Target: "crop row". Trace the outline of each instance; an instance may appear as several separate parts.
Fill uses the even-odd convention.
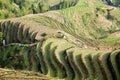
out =
[[[3,56],[4,57],[0,57],[1,61],[0,66],[5,67],[19,69],[29,70],[36,71],[49,76],[52,77],[56,77],[61,79],[70,80],[91,80],[95,79],[100,80],[119,80],[120,78],[120,65],[119,67],[120,62],[119,57],[120,59],[120,50],[110,51],[97,51],[89,49],[84,49],[78,48],[74,45],[69,43],[65,40],[60,39],[50,38],[45,41],[41,42],[38,43],[37,46],[27,47],[23,47],[19,48],[18,46],[10,46],[5,50],[4,54],[1,54],[2,52],[1,50],[0,54]],[[2,63],[3,62],[5,63]]]
[[[19,43],[17,42],[22,43],[30,43],[35,41],[35,39],[37,32],[30,32],[29,30],[30,28],[25,26],[25,25],[19,22],[5,21],[1,21],[0,24],[0,32],[4,33],[3,34],[4,39],[5,37],[6,43],[7,44],[11,43],[15,42],[13,43]]]
[[[91,80],[95,79],[100,80],[119,80],[120,78],[119,60],[120,50],[112,51],[114,52],[106,51],[99,51],[89,50],[85,50],[78,48],[77,48],[72,44],[68,43],[67,41],[63,41],[58,39],[47,39],[42,45],[40,42],[37,46],[37,54],[39,59],[42,59],[38,61],[40,61],[40,65],[44,65],[41,68],[41,69],[44,75],[45,74],[49,75],[53,77],[57,77],[63,79],[63,78],[67,80],[86,80],[84,79]]]
[[[120,78],[120,59],[119,61],[120,55],[120,50],[110,51],[97,51],[90,49],[84,49],[76,47],[75,45],[68,42],[66,40],[53,38],[50,38],[44,41],[40,41],[37,45],[31,46],[21,47],[23,46],[12,46],[0,47],[0,67],[6,68],[4,67],[11,68],[20,69],[36,71],[42,73],[51,77],[56,77],[61,79],[70,80],[91,80],[95,79],[100,80],[119,80]],[[31,32],[29,31],[30,27],[26,28],[27,27],[23,24],[18,22],[6,21],[2,21],[4,22],[0,22],[0,31],[3,32],[3,37],[4,35],[7,44],[12,43],[33,43],[35,40],[36,32]]]

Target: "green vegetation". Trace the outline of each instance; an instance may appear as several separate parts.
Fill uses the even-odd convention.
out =
[[[4,53],[4,49],[1,49],[0,52],[1,52],[0,57],[0,61],[1,59],[0,65],[4,68],[8,68],[19,69],[37,71],[38,73],[38,71],[51,77],[57,77],[61,79],[69,80],[73,80],[73,79],[77,80],[82,79],[90,79],[88,80],[99,79],[106,80],[106,79],[110,80],[115,79],[119,79],[118,64],[120,63],[116,62],[117,56],[118,56],[120,51],[118,50],[112,52],[110,51],[96,51],[92,49],[87,49],[87,50],[80,48],[79,48],[72,44],[67,42],[66,40],[60,39],[50,38],[46,40],[37,44],[37,47],[29,47],[31,46],[26,47],[14,46],[10,46],[6,47],[6,51]],[[114,77],[113,78],[113,74],[115,74],[118,76]],[[111,72],[114,68],[115,72]],[[15,62],[13,61],[16,60]]]
[[[120,79],[120,75],[119,77],[120,73],[118,73],[119,69],[118,71],[117,65],[115,61],[116,61],[115,58],[119,53],[119,51],[116,51],[112,53],[110,59],[111,57],[111,61],[116,74],[118,80]]]
[[[83,78],[83,74],[78,65],[79,64],[75,64],[77,63],[75,59],[76,59],[75,56],[77,55],[74,55],[74,48],[72,49],[70,49],[66,51],[67,53],[68,59],[70,63],[71,67],[73,70],[75,75],[74,79],[76,80],[80,80],[78,79]],[[76,54],[76,53],[75,52],[75,54]]]
[[[78,1],[77,5],[76,3],[77,1],[73,3],[72,0],[68,1],[66,0],[50,1],[52,0],[40,1],[16,1],[18,0],[14,1],[12,0],[11,3],[8,3],[13,7],[12,10],[15,7],[11,5],[15,4],[19,6],[17,7],[21,10],[24,9],[25,11],[19,11],[23,13],[23,15],[32,13],[34,14],[48,11],[48,10],[52,10],[58,6],[59,11],[52,11],[54,12],[61,13],[56,15],[57,16],[61,16],[65,20],[64,23],[61,23],[61,22],[51,17],[45,15],[44,17],[43,15],[38,17],[38,16],[33,19],[34,20],[39,23],[43,24],[43,25],[51,27],[57,29],[63,30],[68,33],[72,35],[81,40],[87,44],[93,45],[94,46],[99,45],[99,40],[104,39],[108,37],[113,33],[117,32],[119,29],[120,24],[119,23],[119,14],[116,14],[120,12],[119,9],[120,8],[114,8],[114,9],[110,11],[110,15],[108,20],[107,17],[107,9],[109,9],[109,7],[106,7],[106,5],[100,2],[96,1],[91,1],[85,0],[87,1],[82,0]],[[3,2],[1,1],[2,4],[8,4],[3,1]],[[28,42],[28,40],[26,40],[26,38],[23,39],[27,41],[25,42]],[[21,42],[22,37],[22,35],[20,40]],[[29,30],[28,28],[28,30],[26,29],[28,32]],[[23,36],[25,37],[28,35]],[[59,7],[63,6],[62,7],[62,8]],[[3,6],[2,9],[4,9]],[[47,15],[49,14],[49,11],[48,13]],[[47,4],[50,3],[49,5]],[[106,25],[109,24],[108,26]],[[16,7],[15,9],[17,9]],[[27,34],[27,32],[25,33]],[[73,6],[74,5],[76,6]],[[71,6],[73,7],[70,7]],[[67,8],[68,7],[70,8]],[[28,9],[30,10],[27,10]],[[61,9],[63,10],[60,10]],[[29,12],[26,12],[27,11]],[[17,16],[17,13],[16,14]]]
[[[119,61],[120,55],[120,49],[119,51],[120,45],[120,14],[119,16],[120,11],[119,7],[117,7],[119,2],[117,0],[113,0],[115,1],[113,6],[111,0],[108,5],[98,1],[94,0],[82,0],[78,1],[68,0],[15,0],[6,0],[4,1],[0,0],[0,18],[5,20],[0,20],[0,36],[1,42],[6,44],[4,46],[0,45],[0,67],[4,68],[19,69],[32,71],[39,72],[50,77],[56,77],[60,79],[71,80],[99,80],[115,80],[120,79],[119,75],[120,71],[119,69],[120,59]],[[12,17],[17,17],[25,15],[27,16],[18,18],[14,18],[10,19]],[[32,14],[33,15],[26,15],[26,14]],[[4,38],[5,42],[1,39]],[[55,11],[48,11],[53,10]]]
[[[37,55],[40,62],[40,64],[38,64],[42,67],[40,67],[43,74],[47,74],[47,68],[45,64],[44,56],[42,54],[42,50],[41,49],[42,45],[41,41],[40,44],[39,42],[36,48],[37,52]]]
[[[94,0],[92,5],[92,3],[90,4],[89,2],[93,2],[92,1],[88,1],[80,0],[77,5],[70,8],[64,9],[65,10],[60,10],[61,15],[62,15],[66,18],[70,20],[70,24],[71,22],[73,27],[74,25],[74,28],[71,28],[75,31],[73,33],[69,32],[70,33],[80,39],[86,42],[87,43],[88,41],[88,43],[93,45],[92,43],[87,40],[91,39],[94,40],[95,43],[94,44],[99,45],[98,40],[103,39],[104,39],[109,36],[109,35],[118,31],[119,29],[119,15],[117,14],[119,11],[119,8],[116,8],[116,10],[112,10],[111,13],[110,20],[109,20],[106,18],[107,14],[106,15],[107,10],[106,5],[102,3],[98,2],[94,2]],[[111,24],[107,26],[106,26],[107,24]],[[94,3],[96,5],[93,5]],[[116,12],[117,10],[117,13]],[[96,43],[97,41],[97,44]]]
[[[0,38],[2,38],[3,37],[3,33],[1,31],[0,33]]]
[[[106,45],[113,46],[119,46],[120,44],[120,38],[118,37],[116,37],[112,36],[114,37],[110,36],[104,39],[101,39],[100,41],[100,45],[103,46],[108,46]]]
[[[112,0],[112,2],[115,6],[119,6],[120,5],[120,1],[118,0]]]
[[[106,78],[104,76],[106,75],[102,74],[102,70],[100,65],[99,67],[99,62],[98,58],[100,53],[99,52],[95,53],[97,52],[90,54],[93,62],[93,65],[97,67],[94,67],[94,72],[95,70],[96,76],[94,77],[98,77],[96,79],[100,80],[98,79],[103,80]]]
[[[65,1],[67,0],[57,0],[57,3],[56,0],[51,0],[53,1],[49,0],[3,0],[5,1],[1,0],[0,1],[0,19],[4,19],[14,17],[18,17],[23,16],[27,14],[34,14],[41,13],[51,10],[61,9],[72,6],[76,4],[76,2],[74,2],[71,0]]]

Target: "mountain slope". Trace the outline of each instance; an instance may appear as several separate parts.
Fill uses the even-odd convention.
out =
[[[45,12],[46,13],[35,14],[31,14],[21,17],[17,18],[13,18],[2,20],[0,20],[0,29],[1,35],[3,32],[3,38],[5,41],[5,45],[2,40],[1,42],[0,51],[0,67],[5,68],[28,70],[42,73],[43,74],[52,77],[56,77],[60,79],[71,80],[81,80],[79,79],[88,80],[95,80],[93,79],[102,80],[118,80],[120,79],[119,72],[120,72],[119,68],[120,60],[119,61],[120,55],[120,19],[120,14],[119,16],[120,11],[119,7],[111,6],[95,0],[81,0],[75,5],[73,6],[65,5],[69,7],[63,9]]]
[[[75,0],[51,0],[53,1],[49,0],[36,0],[38,1],[34,0],[3,0],[5,1],[1,0],[0,1],[0,19],[4,19],[14,17],[18,17],[23,16],[29,14],[34,14],[46,12],[50,10],[56,10],[66,8],[72,6],[74,6],[77,2],[77,0],[73,1]]]

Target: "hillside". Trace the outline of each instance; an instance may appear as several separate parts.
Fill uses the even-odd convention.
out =
[[[120,71],[119,67],[120,63],[119,57],[120,59],[120,17],[119,12],[120,14],[119,0],[61,0],[10,0],[6,1],[0,0],[1,7],[0,19],[1,17],[0,24],[0,68],[14,69],[17,71],[11,71],[19,74],[19,70],[31,71],[35,72],[29,72],[33,75],[32,80],[33,80],[39,77],[35,75],[38,73],[33,74],[36,72],[41,73],[43,77],[49,79],[50,77],[55,78],[67,80],[81,80],[79,79],[86,80],[120,80]],[[0,73],[3,72],[0,76],[3,75],[6,70],[0,69]],[[24,73],[20,73],[19,77],[23,78]],[[11,78],[14,76],[6,76]],[[15,11],[17,10],[17,13],[13,12]],[[29,79],[32,77],[28,78]]]
[[[91,42],[89,39],[95,40],[93,42],[97,42],[97,44],[96,45],[104,45],[104,43],[103,44],[101,44],[101,39],[103,43],[105,38],[109,38],[109,37],[111,38],[113,36],[111,36],[114,33],[115,34],[116,32],[119,32],[119,26],[120,26],[120,24],[119,24],[120,22],[119,22],[120,21],[120,16],[119,16],[120,11],[119,8],[113,7],[113,6],[105,5],[105,4],[99,2],[95,2],[95,1],[84,1],[84,0],[83,1],[81,0],[81,1],[79,1],[79,3],[76,6],[62,10],[60,12],[65,18],[69,19],[70,23],[72,23],[72,28],[74,26],[73,30],[75,31],[72,34],[76,34],[74,36],[77,36],[77,38],[88,38],[88,39],[83,39],[85,41],[85,40],[89,40],[89,41],[87,41],[88,43],[89,41]],[[108,42],[105,42],[106,45],[108,46],[109,45],[109,41]],[[111,42],[110,43],[111,45],[114,45],[115,43],[112,44]],[[108,43],[107,45],[106,43]],[[85,4],[82,4],[85,3]],[[109,9],[109,12],[108,12]],[[100,41],[100,44],[99,41]],[[115,36],[114,37],[115,38]],[[94,44],[96,44],[94,43]],[[69,13],[69,14],[68,14]],[[118,14],[117,13],[118,13]],[[71,27],[70,27],[71,28]],[[98,42],[97,41],[98,41]],[[119,45],[119,44],[118,45]]]
[[[5,19],[3,18],[7,19],[5,18],[18,17],[23,16],[29,14],[34,14],[46,12],[50,10],[56,10],[66,8],[72,6],[74,6],[77,2],[77,0],[76,1],[70,0],[0,0],[0,19]]]

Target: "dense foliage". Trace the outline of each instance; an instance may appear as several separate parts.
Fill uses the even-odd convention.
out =
[[[3,33],[1,31],[0,34],[0,39],[2,37]]]
[[[45,12],[49,10],[63,9],[64,8],[72,6],[76,4],[77,0],[75,1],[71,0],[65,1],[67,0],[61,0],[54,3],[54,2],[55,1],[53,0],[53,2],[53,3],[49,4],[51,1],[52,3],[52,1],[48,0],[0,0],[0,19],[8,18],[13,17],[17,17],[22,16],[24,15],[33,13],[33,14]]]

